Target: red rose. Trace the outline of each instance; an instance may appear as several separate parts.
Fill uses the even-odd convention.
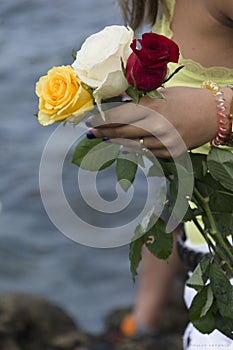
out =
[[[175,42],[164,36],[153,33],[146,33],[142,35],[142,39],[134,39],[130,47],[134,52],[129,56],[126,67],[126,77],[130,85],[135,86],[135,82],[138,89],[144,92],[155,90],[162,85],[167,73],[167,64],[170,62],[178,62],[179,54],[179,49]]]

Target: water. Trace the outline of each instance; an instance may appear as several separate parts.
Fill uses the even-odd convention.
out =
[[[33,113],[37,112],[37,99],[34,93],[34,85],[39,76],[45,74],[51,66],[72,63],[71,52],[73,47],[77,49],[88,35],[101,29],[106,25],[121,22],[119,11],[112,0],[70,0],[66,2],[62,0],[42,0],[38,1],[22,0],[0,0],[0,45],[1,49],[0,80],[0,104],[1,108],[0,127],[0,199],[2,203],[2,212],[0,218],[0,292],[12,292],[19,291],[37,293],[59,304],[72,315],[83,328],[93,332],[98,332],[103,329],[103,321],[106,314],[115,307],[132,304],[134,294],[134,288],[129,271],[128,254],[128,246],[112,249],[100,249],[90,248],[73,242],[60,233],[50,221],[43,207],[39,192],[38,177],[39,161],[44,147],[54,127],[43,128],[37,123]],[[72,198],[73,175],[71,165],[67,165],[65,187]],[[110,186],[112,180],[106,177],[105,186]]]
[[[51,222],[42,204],[39,186],[39,164],[44,147],[56,127],[41,127],[33,115],[37,110],[37,98],[34,93],[36,80],[53,66],[72,63],[72,48],[78,49],[86,37],[108,25],[121,23],[120,11],[113,0],[70,0],[66,3],[62,0],[0,0],[0,45],[1,49],[0,72],[0,105],[1,109],[0,126],[0,199],[2,210],[0,217],[0,293],[11,292],[23,292],[39,294],[60,305],[71,315],[83,329],[95,333],[103,330],[105,316],[116,307],[128,306],[133,303],[135,292],[129,269],[128,252],[128,245],[116,248],[106,249],[93,248],[76,243],[64,236]],[[96,213],[83,201],[77,188],[77,168],[72,164],[69,153],[64,164],[63,181],[64,189],[68,200],[73,209],[84,219],[100,227],[115,227],[120,224],[124,224],[138,215],[146,199],[146,186],[142,173],[138,175],[133,200],[124,213],[120,211],[117,215]],[[98,178],[99,190],[106,200],[114,200],[116,195],[113,170],[101,173]],[[53,157],[49,166],[53,170],[64,149],[64,138],[54,143],[52,151]],[[82,185],[92,202],[92,192],[88,180]],[[56,175],[50,172],[47,185],[49,192],[53,187],[53,180]],[[60,206],[54,198],[54,206]],[[133,224],[129,231],[134,230]]]

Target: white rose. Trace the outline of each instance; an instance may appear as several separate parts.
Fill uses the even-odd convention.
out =
[[[133,30],[124,26],[112,25],[114,26],[107,26],[101,31],[92,35],[86,39],[81,48],[77,53],[76,59],[72,65],[82,82],[95,89],[93,94],[97,104],[99,104],[103,98],[104,99],[120,95],[122,93],[127,89],[129,85],[122,71],[121,59],[125,65],[128,58],[132,51],[130,47],[134,34]]]

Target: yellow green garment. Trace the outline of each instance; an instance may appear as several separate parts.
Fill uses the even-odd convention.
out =
[[[211,80],[222,86],[233,83],[233,69],[220,66],[204,67],[200,64],[190,59],[186,59],[182,57],[182,51],[179,60],[179,64],[184,66],[166,85],[166,87],[177,86],[184,86],[200,88],[203,81],[207,80]],[[175,0],[166,0],[166,6],[167,10],[165,14],[162,10],[161,0],[160,2],[156,22],[153,28],[153,31],[159,34],[161,34],[171,39],[173,38],[173,33],[171,29],[171,23],[173,16],[175,5]],[[206,243],[194,224],[189,222],[184,225],[186,225],[186,235],[194,245]],[[209,150],[209,144],[207,144],[195,149],[195,152],[203,153],[207,153]],[[171,63],[169,65],[169,70],[172,72],[177,68],[177,64]]]

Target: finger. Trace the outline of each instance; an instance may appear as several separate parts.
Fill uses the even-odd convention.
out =
[[[108,140],[107,142],[121,145],[122,146],[121,151],[123,153],[135,153],[144,155],[147,157],[151,157],[151,153],[156,157],[163,158],[167,158],[174,157],[173,150],[171,153],[169,150],[161,141],[156,139],[153,137],[146,137],[142,139],[128,139],[116,138]],[[178,156],[183,152],[178,152],[176,156]]]
[[[143,144],[140,145],[145,148],[150,150],[161,149],[165,147],[164,143],[159,139],[153,136],[146,136],[140,139],[144,140],[143,141]]]
[[[118,106],[110,109],[104,112],[105,118],[105,120],[103,120],[100,114],[92,116],[90,120],[90,117],[88,120],[89,126],[91,122],[91,127],[96,127],[105,126],[109,124],[127,124],[132,123],[138,120],[143,119],[147,116],[150,110],[150,109],[144,106],[133,103],[125,103]]]
[[[151,135],[158,138],[162,137],[164,133],[165,129],[163,125],[161,125],[161,119],[157,116],[159,116],[157,112],[151,111],[145,118],[131,123],[120,125],[113,124],[109,124],[100,128],[92,128],[88,130],[93,133],[97,137],[120,138],[127,138],[132,139],[139,138]],[[153,128],[153,133],[152,131]]]
[[[159,113],[151,109],[147,108],[142,110],[140,106],[139,110],[143,113],[137,115],[132,122],[127,122],[125,119],[125,123],[120,125],[112,124],[104,125],[100,128],[94,128],[90,130],[97,137],[101,137],[105,136],[109,138],[137,138],[145,136],[152,135],[158,138],[162,137],[164,134],[168,134],[168,130],[171,126],[163,116]],[[140,119],[136,120],[137,116]],[[128,120],[131,118],[127,118]]]
[[[146,155],[147,152],[147,154],[152,153],[158,155],[158,154],[162,154],[163,156],[167,155],[167,150],[166,148],[161,141],[158,140],[153,137],[145,137],[141,138],[133,139],[122,138],[118,138],[108,139],[107,142],[109,143],[118,144],[122,146],[122,152],[125,153],[138,153]]]
[[[173,154],[172,156],[168,149],[164,148],[160,148],[162,149],[152,149],[150,150],[153,154],[155,157],[162,158],[173,158]]]
[[[96,137],[106,137],[110,139],[118,138],[137,139],[151,134],[147,131],[141,128],[137,127],[137,124],[133,125],[134,124],[128,124],[130,125],[125,125],[114,127],[109,127],[111,126],[106,127],[96,128],[89,129],[89,132],[93,133]]]
[[[115,138],[114,139],[110,139],[105,142],[116,144],[118,144],[122,146],[122,150],[125,150],[129,152],[130,153],[138,153],[142,151],[143,148],[145,151],[145,147],[142,146],[139,139],[132,140],[130,139],[125,139],[119,138],[121,139]]]

